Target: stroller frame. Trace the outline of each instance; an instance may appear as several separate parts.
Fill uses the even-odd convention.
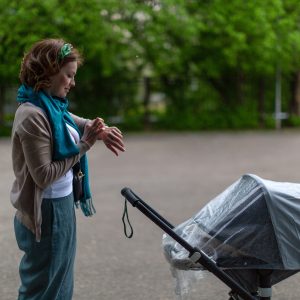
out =
[[[174,226],[170,223],[151,207],[139,197],[128,187],[124,187],[121,191],[121,194],[125,197],[125,201],[127,200],[147,217],[189,252],[189,258],[194,262],[200,263],[207,270],[212,273],[231,289],[230,295],[232,300],[271,300],[271,292],[272,288],[271,283],[271,276],[272,270],[259,270],[259,283],[258,296],[252,295],[232,278],[227,274],[212,260],[202,251],[199,248],[191,246],[188,242],[179,236],[174,230]]]

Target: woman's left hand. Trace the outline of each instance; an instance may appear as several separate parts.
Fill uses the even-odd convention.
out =
[[[105,126],[99,134],[99,140],[103,140],[103,141],[107,148],[113,152],[117,157],[118,155],[118,151],[124,152],[125,151],[125,147],[123,141],[123,136],[121,131],[116,127],[111,127]]]

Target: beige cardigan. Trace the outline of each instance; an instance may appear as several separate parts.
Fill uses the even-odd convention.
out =
[[[44,189],[66,173],[80,158],[85,153],[89,150],[89,146],[81,140],[78,145],[79,149],[79,154],[63,160],[55,161],[52,160],[53,142],[51,127],[47,117],[41,109],[29,103],[24,103],[18,107],[15,116],[12,132],[12,155],[13,169],[15,176],[10,196],[12,204],[17,210],[16,215],[19,221],[34,233],[38,242],[41,238],[41,232],[42,216],[41,212],[42,194]],[[81,131],[83,131],[87,120],[73,115],[71,115]]]

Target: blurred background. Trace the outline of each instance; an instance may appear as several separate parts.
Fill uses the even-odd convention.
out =
[[[182,130],[279,128],[300,126],[300,3],[295,0],[242,1],[238,0],[223,1],[219,0],[206,1],[182,0],[82,0],[0,0],[0,133],[8,136],[14,110],[19,68],[23,56],[33,43],[43,38],[62,37],[80,50],[85,59],[85,65],[78,71],[76,89],[70,94],[71,110],[91,118],[100,115],[110,124],[116,124],[124,130]]]

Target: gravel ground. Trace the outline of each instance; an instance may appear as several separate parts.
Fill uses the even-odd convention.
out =
[[[86,218],[77,210],[78,232],[78,242],[75,278],[74,300],[147,300],[151,299],[168,300],[176,299],[174,292],[174,283],[167,263],[163,256],[161,245],[162,231],[136,209],[129,207],[129,216],[134,229],[134,237],[130,240],[124,237],[123,226],[121,220],[124,203],[119,191],[126,186],[132,188],[137,194],[175,225],[191,217],[205,204],[245,173],[253,173],[270,180],[300,182],[300,132],[296,131],[263,132],[189,133],[131,134],[125,135],[127,152],[115,158],[102,144],[98,144],[89,152],[90,173],[93,196],[97,214],[91,218]],[[10,155],[10,140],[0,138],[0,194],[2,198],[0,212],[0,282],[1,300],[16,299],[19,282],[18,273],[18,265],[21,254],[16,245],[12,224],[14,212],[9,200],[9,191],[13,178]],[[228,288],[212,275],[199,282],[191,292],[189,299],[194,300],[208,299],[213,300],[227,299]],[[299,275],[295,275],[273,287],[274,300],[300,299]]]

